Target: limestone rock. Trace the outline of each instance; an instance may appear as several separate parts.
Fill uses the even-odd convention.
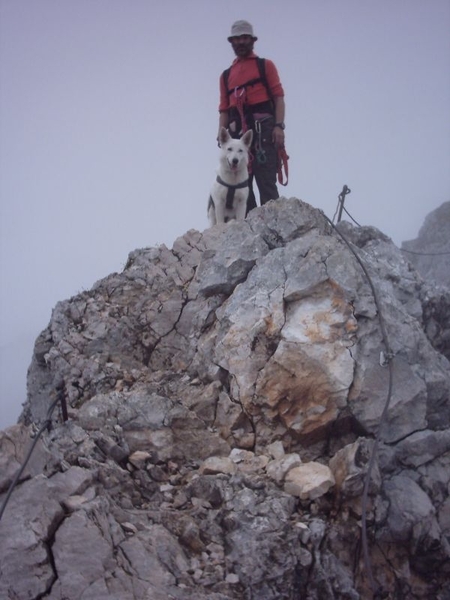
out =
[[[284,446],[283,445],[281,441],[276,441],[271,444],[268,445],[267,449],[270,455],[273,459],[282,459],[285,454]]]
[[[289,494],[297,496],[303,500],[313,500],[327,493],[330,489],[336,483],[332,472],[327,466],[316,462],[309,462],[294,468],[288,472],[285,481],[284,490]]]
[[[371,453],[373,449],[373,442],[364,438],[359,438],[357,441],[344,447],[335,454],[330,461],[329,466],[333,473],[339,493],[347,497],[361,496],[368,471],[368,465]],[[379,489],[381,478],[377,462],[375,461],[371,476],[371,483],[372,489]]]
[[[184,234],[170,249],[163,245],[131,252],[123,272],[107,276],[89,290],[56,304],[48,327],[38,336],[28,375],[28,398],[19,424],[0,434],[0,503],[6,499],[6,493],[53,401],[58,404],[4,510],[0,524],[0,598],[72,600],[243,600],[251,597],[260,600],[354,600],[372,597],[362,550],[361,521],[365,509],[369,555],[380,596],[421,600],[449,598],[450,382],[449,289],[429,285],[388,237],[372,227],[357,228],[342,221],[336,231],[321,212],[294,198],[280,198],[252,211],[245,221]],[[366,508],[360,497],[376,445]],[[386,329],[389,349],[384,344],[381,322]],[[68,421],[63,420],[62,405],[67,407]]]
[[[266,468],[267,473],[269,477],[270,477],[279,484],[282,484],[285,478],[287,473],[292,469],[301,465],[301,459],[298,453],[291,453],[275,459],[269,462]]]
[[[200,467],[200,473],[208,475],[222,473],[226,473],[230,474],[234,473],[236,469],[235,464],[230,458],[226,457],[208,457]]]
[[[150,461],[152,455],[148,452],[142,451],[134,451],[128,458],[129,462],[134,466],[139,469],[140,468],[144,468],[146,464]]]

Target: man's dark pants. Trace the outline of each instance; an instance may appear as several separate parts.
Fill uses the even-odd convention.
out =
[[[247,202],[247,213],[257,206],[253,186],[255,179],[259,192],[261,206],[270,200],[279,198],[276,182],[277,174],[277,151],[272,140],[272,136],[275,120],[272,115],[266,116],[259,121],[260,125],[260,133],[256,129],[254,115],[248,114],[246,120],[249,127],[253,128],[253,141],[251,151],[252,156],[251,171],[249,177],[249,194]],[[234,110],[232,110],[230,116],[230,124],[234,122],[235,126],[230,128],[230,132],[233,137],[239,137],[239,133],[232,133],[241,131],[241,123]]]
[[[277,171],[277,151],[272,140],[272,135],[274,124],[274,118],[270,117],[260,122],[261,131],[259,134],[253,127],[253,138],[252,151],[253,159],[251,165],[250,186],[249,196],[247,202],[247,213],[257,206],[255,196],[253,189],[253,182],[255,179],[259,192],[261,206],[270,200],[280,197],[276,183]]]

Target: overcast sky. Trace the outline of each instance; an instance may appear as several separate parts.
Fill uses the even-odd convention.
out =
[[[416,236],[426,214],[450,198],[450,0],[226,0],[0,0],[0,277],[0,430],[16,421],[26,396],[25,379],[36,336],[47,326],[55,303],[90,288],[95,281],[123,268],[130,250],[164,243],[169,247],[190,228],[202,230],[207,226],[206,203],[217,164],[218,81],[220,75],[234,57],[227,39],[232,21],[243,18],[252,21],[258,40],[255,51],[276,63],[286,92],[286,144],[290,160],[290,185],[280,190],[283,195],[299,197],[333,218],[339,193],[345,183],[353,190],[345,205],[357,222],[378,227],[398,244]]]

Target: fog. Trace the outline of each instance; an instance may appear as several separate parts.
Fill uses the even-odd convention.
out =
[[[55,303],[90,288],[95,281],[123,268],[130,250],[165,243],[169,248],[186,230],[207,228],[206,203],[217,165],[218,84],[221,71],[229,66],[234,56],[227,40],[232,22],[243,17],[251,21],[258,39],[254,51],[276,63],[286,92],[286,145],[290,160],[289,184],[279,192],[300,198],[333,217],[343,184],[352,188],[345,207],[360,224],[376,226],[398,243],[416,237],[426,214],[450,198],[450,3],[446,0],[380,0],[376,3],[357,0],[308,0],[304,2],[254,0],[219,3],[209,1],[93,0],[0,0],[0,429],[16,422],[26,396],[25,382],[36,336],[47,326]]]

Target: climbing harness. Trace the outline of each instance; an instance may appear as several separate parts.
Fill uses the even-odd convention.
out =
[[[225,182],[221,179],[219,175],[215,178],[217,182],[227,188],[226,204],[226,208],[230,210],[232,209],[232,205],[236,189],[240,189],[243,188],[248,187],[249,183],[248,179],[238,184],[229,184]]]
[[[227,91],[228,95],[236,92],[236,90],[243,89],[254,85],[258,83],[262,83],[272,101],[270,90],[267,81],[265,69],[265,58],[256,57],[256,62],[258,67],[259,77],[250,80],[244,84],[228,90],[228,80],[231,69],[231,67],[225,70],[222,75],[225,87]]]

